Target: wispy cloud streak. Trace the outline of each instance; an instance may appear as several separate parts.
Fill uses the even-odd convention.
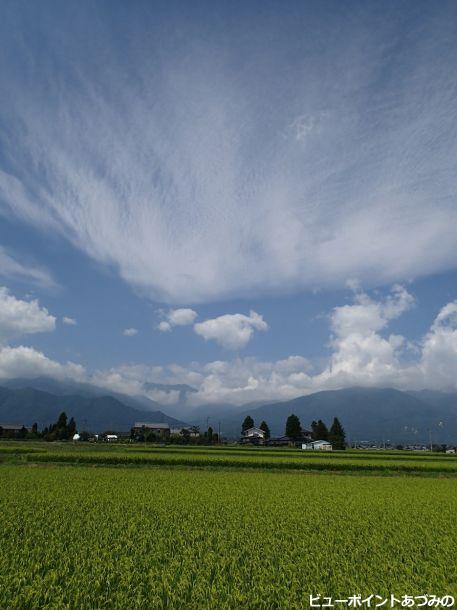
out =
[[[455,267],[457,259],[455,181],[457,156],[456,47],[452,26],[455,6],[444,4],[421,17],[414,10],[383,20],[371,6],[352,15],[325,13],[292,15],[277,24],[266,12],[231,26],[209,9],[205,21],[184,20],[172,12],[157,19],[136,7],[122,18],[115,2],[112,17],[82,6],[73,20],[55,6],[39,11],[18,3],[7,9],[0,31],[3,42],[0,123],[5,135],[0,167],[0,209],[38,227],[61,234],[93,258],[116,268],[125,280],[153,298],[172,303],[194,303],[253,294],[343,285],[348,277],[358,277],[367,287]],[[13,35],[28,23],[32,31],[25,38]]]

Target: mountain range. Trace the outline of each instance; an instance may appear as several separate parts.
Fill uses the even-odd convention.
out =
[[[109,393],[105,390],[86,384],[64,383],[45,378],[38,378],[34,380],[11,380],[0,387],[0,423],[16,423],[31,425],[36,422],[40,429],[56,421],[59,414],[64,410],[69,417],[74,417],[79,430],[85,429],[95,432],[111,430],[118,431],[128,431],[136,421],[149,421],[159,423],[168,423],[173,427],[183,427],[186,423],[164,414],[159,405],[145,397],[138,398],[116,393]]]
[[[431,437],[434,443],[457,443],[457,393],[449,393],[429,391],[405,392],[390,388],[363,388],[357,387],[331,391],[323,391],[283,402],[276,402],[245,410],[229,413],[220,419],[222,431],[227,435],[239,434],[240,425],[246,415],[250,415],[258,426],[263,420],[267,422],[273,435],[284,434],[286,418],[292,413],[298,416],[304,428],[308,428],[313,420],[321,419],[330,427],[334,417],[338,417],[347,432],[349,441],[384,441],[393,443],[408,442],[429,442]]]
[[[36,421],[40,428],[55,421],[61,411],[75,418],[79,429],[86,428],[95,432],[110,430],[126,431],[137,421],[165,422],[176,428],[193,423],[205,429],[208,424],[228,438],[239,438],[242,420],[249,414],[258,426],[265,419],[273,435],[284,435],[286,418],[292,413],[298,416],[304,428],[309,428],[312,420],[321,418],[329,427],[336,415],[346,430],[349,441],[428,442],[457,444],[457,394],[426,390],[409,392],[388,388],[353,388],[319,392],[287,401],[265,403],[252,403],[240,406],[225,404],[190,407],[181,403],[172,410],[144,396],[130,396],[114,392],[89,384],[62,382],[43,377],[34,379],[15,379],[4,382],[0,388],[0,423],[23,423],[29,426]],[[178,389],[184,394],[193,391],[186,386]],[[168,386],[160,385],[162,391],[171,390]],[[172,411],[174,418],[165,412]]]

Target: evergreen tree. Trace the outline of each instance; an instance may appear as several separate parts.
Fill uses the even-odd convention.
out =
[[[59,416],[59,417],[56,424],[57,429],[66,429],[67,425],[67,416],[65,412],[62,412]]]
[[[207,442],[210,444],[212,444],[213,438],[213,430],[211,426],[208,428],[207,435]]]
[[[346,447],[345,437],[346,437],[344,429],[338,419],[335,417],[329,432],[328,439],[331,442],[334,449],[345,449]]]
[[[260,429],[264,431],[265,435],[265,439],[269,439],[271,435],[270,432],[270,430],[266,421],[262,421],[262,422],[260,425]]]
[[[316,435],[316,439],[315,437],[314,440],[328,440],[329,433],[327,427],[323,421],[319,419],[317,422],[315,429],[313,431],[313,435]]]
[[[67,427],[67,432],[68,438],[72,439],[77,430],[76,427],[76,423],[73,417],[71,417]]]
[[[312,433],[311,435],[313,440],[318,440],[318,435],[317,437],[318,429],[318,425],[317,421],[313,420],[311,424],[311,429]]]
[[[32,427],[31,431],[33,435],[38,435],[38,424],[35,422],[32,426]]]
[[[254,421],[251,416],[247,415],[242,424],[242,433],[244,433],[249,429],[254,427]]]
[[[286,426],[285,433],[288,437],[295,439],[301,436],[301,426],[299,418],[295,414],[291,414],[288,418],[286,422]]]

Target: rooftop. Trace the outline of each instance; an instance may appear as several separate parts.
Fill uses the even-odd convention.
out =
[[[166,430],[170,429],[170,425],[168,423],[164,423],[142,422],[137,422],[134,424],[134,428],[160,429],[165,430]]]

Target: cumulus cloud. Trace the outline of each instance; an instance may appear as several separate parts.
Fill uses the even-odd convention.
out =
[[[255,330],[260,331],[265,331],[269,328],[262,316],[251,310],[249,316],[242,314],[227,314],[195,324],[194,329],[195,333],[201,336],[206,340],[214,340],[222,346],[228,349],[235,350],[240,349],[245,347],[254,335]]]
[[[48,313],[47,309],[40,306],[37,300],[27,301],[18,299],[11,294],[6,287],[0,287],[0,345],[11,339],[27,334],[53,331],[55,327],[56,318]]]
[[[0,349],[0,378],[4,379],[20,377],[21,378],[33,378],[39,376],[49,376],[58,379],[70,379],[80,381],[84,381],[86,377],[85,369],[81,365],[70,362],[62,364],[46,357],[43,353],[32,348],[23,346],[15,347],[6,346]]]
[[[334,308],[329,317],[331,334],[330,343],[332,350],[328,363],[319,371],[306,359],[298,355],[268,363],[252,357],[203,363],[193,362],[186,366],[175,364],[151,367],[145,365],[125,366],[98,373],[97,384],[114,384],[118,391],[142,393],[146,382],[167,384],[187,384],[198,390],[187,397],[189,405],[224,402],[238,404],[258,400],[283,400],[327,389],[336,389],[353,386],[394,387],[405,390],[428,388],[446,390],[457,390],[457,300],[443,307],[425,335],[417,344],[414,352],[409,351],[409,343],[405,337],[388,332],[389,322],[406,313],[415,305],[414,297],[402,286],[394,286],[388,297],[375,299],[360,291],[353,295],[353,303]]]
[[[422,345],[422,356],[420,364],[424,387],[443,389],[457,389],[457,300],[449,303],[441,309],[430,329],[424,338]]]
[[[77,323],[76,319],[69,317],[65,316],[62,320],[63,324],[73,326],[77,325]]]
[[[166,332],[171,331],[172,328],[176,326],[184,326],[193,324],[197,316],[197,312],[189,308],[179,308],[177,309],[171,309],[166,312],[160,312],[164,319],[158,324],[157,328],[162,332]]]
[[[135,328],[127,328],[123,330],[123,335],[129,337],[134,336],[138,334],[138,330]]]
[[[42,288],[53,289],[57,287],[57,284],[49,271],[20,261],[3,247],[0,245],[0,277],[7,279],[20,280],[25,281],[29,284],[35,285]]]
[[[395,285],[390,294],[385,299],[376,301],[363,292],[356,292],[353,303],[335,308],[329,318],[332,332],[331,345],[333,351],[329,365],[314,381],[326,387],[337,387],[341,385],[376,385],[400,383],[402,366],[400,359],[401,353],[406,343],[404,337],[392,334],[386,337],[380,333],[388,326],[389,322],[403,314],[415,304],[414,298],[403,286]]]
[[[196,303],[250,295],[343,285],[347,277],[357,277],[366,285],[381,285],[455,267],[457,257],[455,187],[457,150],[454,69],[456,57],[453,4],[430,6],[426,16],[409,20],[407,39],[401,14],[383,16],[368,2],[355,14],[342,15],[329,7],[313,12],[307,4],[278,21],[271,19],[267,9],[256,21],[221,19],[220,8],[182,17],[173,10],[163,21],[142,3],[121,17],[123,36],[111,28],[102,3],[87,3],[70,23],[63,7],[49,11],[30,3],[3,11],[0,34],[5,51],[0,58],[2,97],[0,121],[7,126],[0,171],[0,212],[62,237],[100,263],[115,267],[122,278],[152,298],[169,303]],[[16,37],[33,22],[34,36]],[[323,34],[330,44],[320,45]]]
[[[415,304],[414,297],[403,287],[395,285],[387,296],[374,298],[358,289],[352,296],[352,302],[334,308],[329,317],[331,354],[326,364],[318,369],[300,354],[274,361],[264,361],[251,357],[218,360],[206,363],[192,362],[186,365],[170,363],[162,365],[128,364],[88,374],[81,365],[70,363],[61,364],[48,358],[42,353],[30,347],[4,347],[0,349],[0,378],[50,376],[90,382],[114,391],[135,395],[144,394],[151,399],[170,406],[182,402],[184,395],[189,407],[205,403],[228,403],[239,404],[260,400],[284,400],[326,389],[335,389],[353,386],[394,387],[401,389],[423,389],[457,390],[457,300],[443,306],[425,334],[416,344],[414,351],[409,350],[409,343],[405,337],[389,332],[389,324],[398,317],[407,313]],[[252,311],[250,316],[234,315],[235,321],[206,325],[208,337],[231,346],[245,345],[246,340],[244,324],[253,332],[252,321],[257,329],[264,329],[265,321]],[[18,301],[23,311],[37,315],[42,322],[31,325],[21,324],[22,331],[34,332],[43,326],[53,326],[52,317],[35,302],[19,301],[7,293],[0,291],[0,296],[15,307]],[[196,390],[188,392],[181,389],[183,384]],[[239,316],[242,316],[241,332]]]

